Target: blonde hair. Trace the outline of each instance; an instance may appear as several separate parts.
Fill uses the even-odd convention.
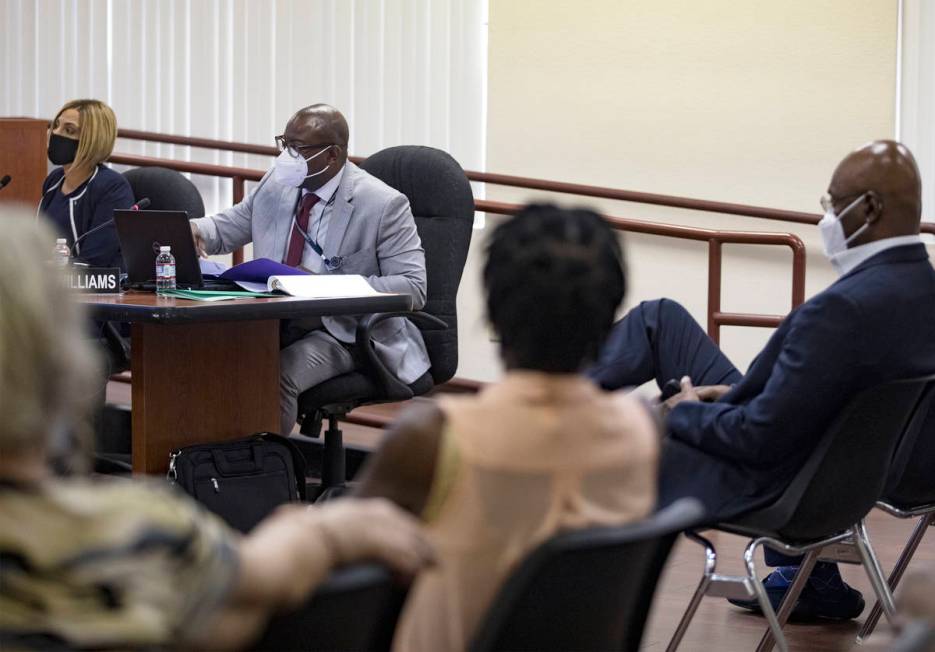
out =
[[[49,262],[56,237],[50,228],[22,208],[0,207],[3,236],[0,240],[0,456],[13,455],[43,451],[51,454],[58,443],[51,438],[62,432],[88,434],[84,418],[92,397],[102,389],[102,376],[90,342],[90,323]]]
[[[51,124],[52,129],[63,112],[70,109],[76,109],[80,114],[79,135],[79,143],[73,165],[77,169],[85,168],[90,169],[109,158],[113,150],[117,136],[117,124],[116,117],[112,109],[106,104],[98,100],[88,99],[78,99],[66,103],[57,113]]]

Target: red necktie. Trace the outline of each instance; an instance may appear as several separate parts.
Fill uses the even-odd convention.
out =
[[[290,240],[284,264],[293,267],[297,267],[301,262],[306,240],[303,234],[308,232],[310,211],[319,198],[316,193],[306,193],[302,199],[298,209],[295,222],[292,229]]]

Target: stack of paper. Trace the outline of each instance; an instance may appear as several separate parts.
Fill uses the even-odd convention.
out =
[[[291,276],[274,276],[269,279],[265,289],[279,291],[296,297],[313,298],[345,298],[375,296],[379,295],[361,275],[339,275],[327,274],[325,275]]]
[[[302,270],[290,267],[265,258],[259,258],[228,269],[219,278],[232,281],[249,292],[262,293],[279,292],[302,298],[351,298],[373,296],[381,294],[371,287],[364,277],[357,275],[342,275],[328,274],[314,275]]]

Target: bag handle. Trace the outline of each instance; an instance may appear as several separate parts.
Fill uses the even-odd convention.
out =
[[[276,433],[264,432],[255,436],[261,440],[280,443],[291,453],[293,464],[293,471],[295,472],[298,495],[303,502],[307,497],[306,492],[305,478],[307,471],[307,462],[303,454],[297,445],[293,441]]]
[[[222,475],[231,475],[253,470],[261,470],[263,466],[264,451],[260,441],[254,441],[250,443],[253,460],[253,469],[249,468],[247,460],[242,460],[235,463],[230,462],[222,449],[218,448],[212,449],[212,456],[216,467]]]

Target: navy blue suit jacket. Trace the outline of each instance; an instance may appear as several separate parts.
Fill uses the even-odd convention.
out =
[[[713,518],[728,518],[771,502],[783,491],[841,409],[860,391],[886,381],[935,372],[935,273],[923,244],[894,247],[870,258],[787,316],[744,376],[720,401],[713,403],[680,403],[670,413],[660,472],[660,504],[666,504],[686,494],[701,498]]]
[[[128,209],[135,202],[132,189],[124,176],[103,164],[99,164],[95,175],[69,195],[70,199],[57,214],[48,215],[61,237],[65,237],[69,247],[73,247],[76,237],[80,238],[87,232],[112,220],[114,209]],[[111,225],[102,228],[83,239],[75,252],[76,258],[93,266],[111,266],[125,268],[115,227]],[[46,211],[54,195],[51,189],[62,180],[64,172],[63,168],[55,168],[43,182],[40,210]]]

